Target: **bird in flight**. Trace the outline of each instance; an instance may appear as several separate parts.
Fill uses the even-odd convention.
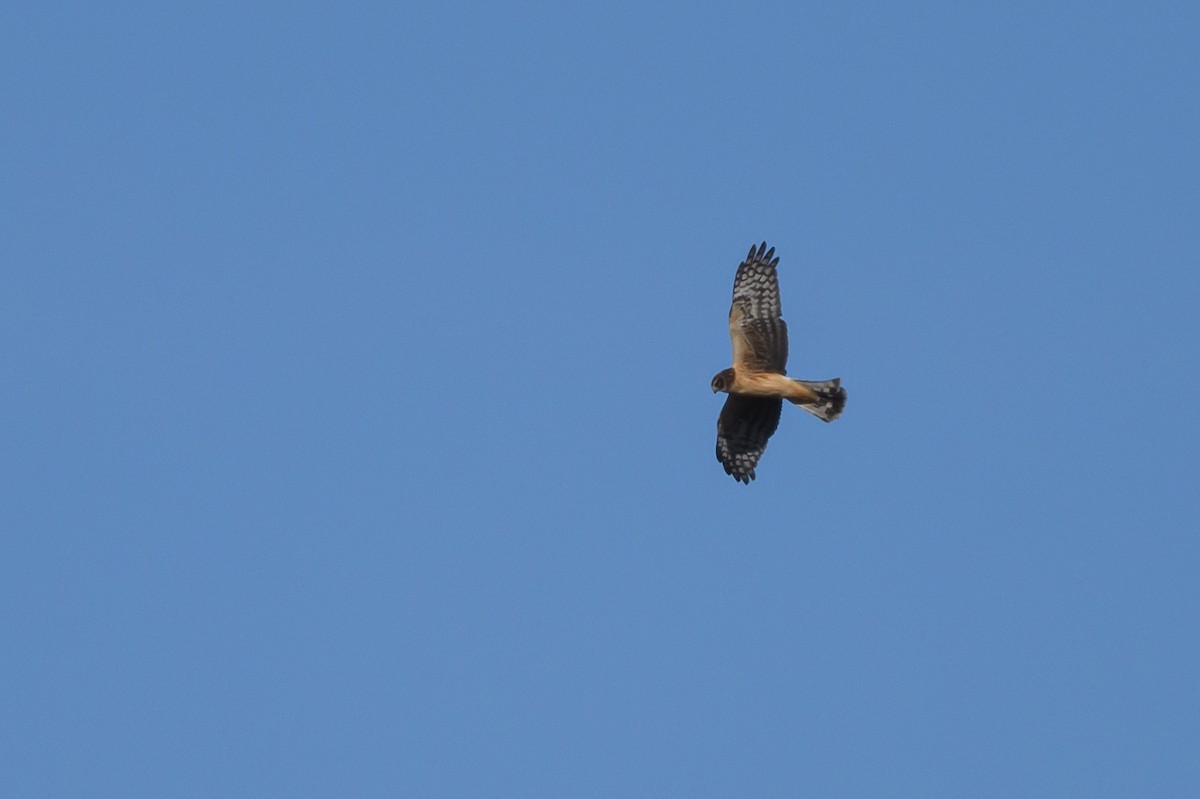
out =
[[[845,406],[846,392],[840,386],[840,378],[823,381],[805,381],[785,377],[788,352],[787,325],[781,317],[781,303],[776,268],[779,260],[763,241],[759,247],[751,246],[747,257],[739,266],[735,276],[729,324],[733,353],[733,365],[714,376],[711,383],[712,392],[725,392],[729,395],[718,418],[716,455],[727,473],[746,485],[756,477],[755,468],[779,423],[783,398],[825,422],[836,420]]]

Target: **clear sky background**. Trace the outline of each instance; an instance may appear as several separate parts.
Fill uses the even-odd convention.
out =
[[[1200,322],[1200,13],[1194,3],[626,3],[42,3],[8,7],[0,16],[0,526],[0,788],[10,796],[827,797],[1200,796]],[[708,380],[731,361],[726,321],[734,269],[752,242],[776,245],[795,377],[842,377],[850,398],[844,418],[827,426],[789,407],[750,487],[726,477],[713,455],[718,397]]]

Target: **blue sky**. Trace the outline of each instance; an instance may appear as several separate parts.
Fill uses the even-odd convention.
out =
[[[1200,305],[1200,13],[1187,3],[300,4],[12,6],[0,23],[0,258],[6,269],[0,301],[0,636],[0,783],[11,796],[836,796],[840,797],[1183,796],[1200,792],[1200,543],[1197,316]],[[750,487],[735,484],[715,462],[712,375],[731,361],[726,322],[733,272],[750,243],[776,245],[795,377],[842,377],[850,397],[844,418],[827,426],[789,407]]]

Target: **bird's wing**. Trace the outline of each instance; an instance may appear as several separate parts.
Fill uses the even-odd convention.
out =
[[[755,476],[755,468],[779,422],[781,412],[782,400],[778,398],[729,394],[718,419],[717,430],[716,455],[727,473],[737,480],[748,484]]]
[[[733,365],[737,369],[753,372],[771,372],[784,373],[788,354],[788,337],[786,324],[781,317],[781,303],[776,269],[779,259],[774,256],[774,248],[768,250],[764,241],[758,248],[752,246],[745,260],[739,265],[735,277],[729,323],[733,352]]]

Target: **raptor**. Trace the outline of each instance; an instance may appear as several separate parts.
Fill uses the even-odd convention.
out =
[[[840,378],[820,381],[799,380],[786,377],[788,350],[787,326],[782,317],[775,251],[764,242],[757,247],[752,245],[746,258],[739,266],[735,276],[729,324],[733,353],[733,365],[714,376],[711,383],[712,392],[726,392],[728,396],[718,419],[716,453],[727,474],[746,484],[756,477],[755,469],[780,419],[784,399],[826,422],[839,418],[846,401],[846,392],[840,385]]]

